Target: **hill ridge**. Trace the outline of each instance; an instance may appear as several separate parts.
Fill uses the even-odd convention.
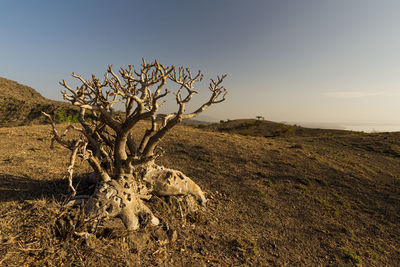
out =
[[[57,112],[62,111],[66,115],[77,114],[77,108],[71,106],[70,104],[45,98],[38,92],[34,89],[26,85],[23,85],[15,81],[0,77],[0,127],[18,126],[44,123],[45,121],[44,117],[40,114],[42,110],[54,116]]]

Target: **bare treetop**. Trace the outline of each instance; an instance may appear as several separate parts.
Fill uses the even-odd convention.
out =
[[[157,60],[148,64],[144,59],[139,69],[135,69],[133,65],[129,65],[127,69],[121,68],[118,76],[113,70],[113,65],[109,66],[102,82],[93,74],[91,80],[86,80],[79,75],[72,73],[73,77],[78,79],[82,82],[81,86],[74,90],[63,80],[59,83],[67,89],[62,92],[64,99],[84,110],[91,110],[96,117],[114,130],[122,137],[126,137],[138,121],[150,118],[152,122],[152,128],[147,133],[140,145],[139,149],[131,156],[137,156],[143,153],[147,156],[151,156],[157,143],[165,134],[171,128],[182,120],[192,118],[205,110],[211,105],[224,101],[227,92],[222,83],[226,75],[222,75],[215,80],[212,79],[208,87],[211,93],[209,100],[191,113],[185,113],[186,104],[192,99],[193,95],[197,93],[194,89],[196,84],[203,79],[203,74],[199,71],[193,75],[189,68],[162,65]],[[162,123],[157,125],[156,116],[162,104],[161,100],[172,92],[165,87],[168,80],[178,85],[174,93],[178,108],[176,112],[164,116]],[[125,108],[125,118],[113,117],[113,106],[119,102],[123,103]],[[125,150],[119,150],[120,154],[117,158],[126,159]]]
[[[120,78],[113,70],[113,65],[109,66],[102,82],[94,75],[92,75],[92,80],[86,80],[72,72],[73,77],[78,79],[82,82],[81,86],[74,90],[70,88],[64,80],[59,83],[68,90],[62,92],[65,100],[71,101],[72,104],[90,110],[111,112],[114,105],[119,102],[125,103],[126,124],[133,120],[147,118],[153,116],[158,110],[160,106],[159,101],[172,91],[165,88],[168,80],[177,84],[178,88],[174,93],[177,102],[179,106],[178,112],[168,115],[168,120],[174,118],[181,120],[194,117],[211,105],[225,100],[226,90],[221,84],[226,75],[223,75],[215,80],[211,79],[209,89],[212,93],[209,100],[194,112],[188,114],[184,114],[185,106],[197,92],[194,90],[195,84],[203,79],[203,75],[199,70],[194,76],[189,68],[170,66],[165,67],[156,60],[148,65],[144,59],[140,69],[135,69],[133,65],[129,65],[126,69],[122,68],[119,70]]]

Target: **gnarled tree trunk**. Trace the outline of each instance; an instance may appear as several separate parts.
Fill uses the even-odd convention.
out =
[[[139,228],[140,224],[145,224],[149,222],[154,225],[158,225],[159,221],[153,214],[143,201],[143,199],[149,199],[153,193],[160,196],[181,195],[186,195],[191,194],[198,200],[200,204],[205,205],[206,201],[204,194],[198,185],[189,178],[179,171],[167,168],[157,165],[153,162],[149,162],[138,166],[132,170],[127,170],[114,179],[99,182],[96,187],[94,194],[89,199],[85,207],[86,212],[90,215],[98,216],[107,218],[110,217],[120,217],[127,229],[134,230]]]

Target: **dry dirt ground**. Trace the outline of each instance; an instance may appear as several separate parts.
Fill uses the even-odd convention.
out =
[[[151,199],[148,204],[162,221],[161,225],[156,227],[147,226],[136,232],[129,233],[122,229],[110,229],[105,222],[87,222],[79,209],[70,210],[62,206],[68,199],[68,186],[63,179],[69,152],[58,146],[50,151],[50,125],[0,128],[0,265],[7,266],[197,266],[347,266],[355,265],[372,266],[400,266],[400,133],[373,134],[352,133],[336,136],[332,135],[276,138],[255,137],[216,132],[209,132],[191,127],[178,126],[162,143],[167,153],[159,160],[161,164],[181,170],[199,184],[207,194],[208,206],[204,209],[189,209],[185,199],[175,197]],[[76,172],[76,181],[91,169],[83,163],[79,163]],[[82,181],[77,189],[88,190]],[[88,232],[89,236],[84,237],[74,233]]]

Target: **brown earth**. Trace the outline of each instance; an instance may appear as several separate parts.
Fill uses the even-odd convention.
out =
[[[0,128],[0,266],[155,266],[279,266],[283,265],[322,266],[346,266],[351,265],[380,266],[399,266],[400,260],[400,133],[380,133],[368,134],[352,132],[297,136],[273,138],[257,137],[207,131],[185,126],[177,126],[162,144],[167,153],[159,160],[161,164],[181,170],[199,184],[207,194],[208,206],[204,209],[188,209],[187,200],[175,197],[165,198],[153,197],[148,204],[162,221],[161,226],[153,227],[147,226],[135,232],[111,229],[104,221],[94,225],[86,221],[78,209],[70,210],[61,206],[68,200],[67,185],[62,178],[67,164],[68,152],[59,146],[49,151],[50,125]],[[77,168],[77,179],[91,170],[82,162]],[[72,232],[91,234],[87,239]],[[82,181],[78,190],[88,190]]]

